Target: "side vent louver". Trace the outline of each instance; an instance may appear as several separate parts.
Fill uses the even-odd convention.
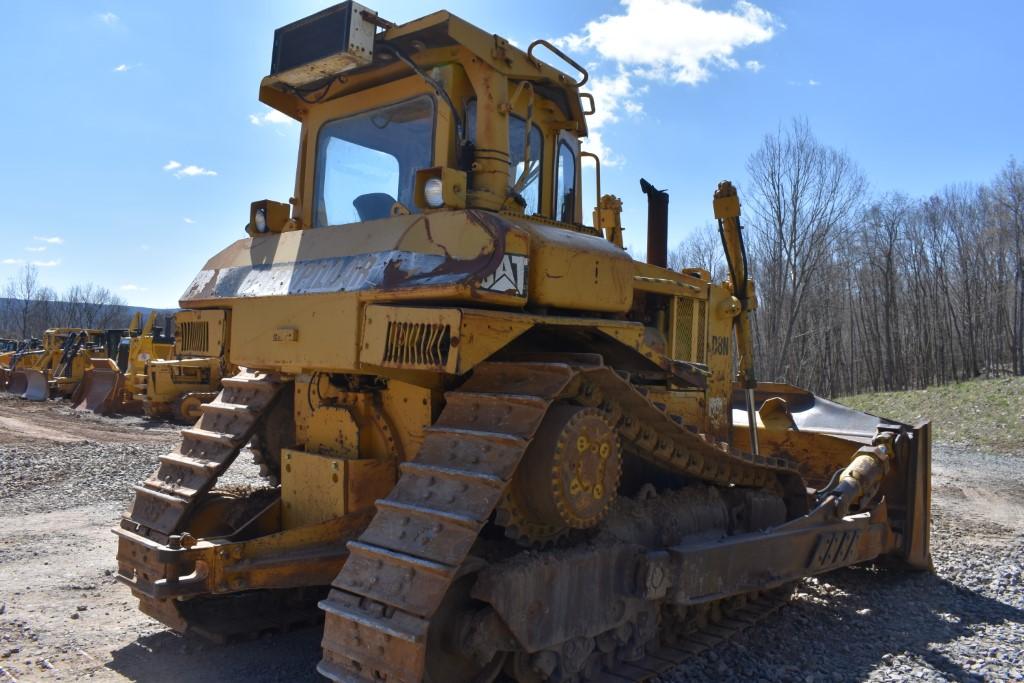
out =
[[[449,325],[441,324],[389,321],[387,325],[386,340],[383,361],[386,366],[403,367],[443,368],[447,365],[451,344],[451,330]]]
[[[178,325],[178,345],[182,353],[204,353],[208,352],[209,346],[209,323],[206,321],[193,321],[189,322],[183,322]]]

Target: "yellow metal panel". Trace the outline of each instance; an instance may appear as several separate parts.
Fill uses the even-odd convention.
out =
[[[382,393],[383,412],[388,416],[394,425],[396,438],[401,442],[401,452],[406,460],[414,458],[425,435],[425,428],[434,422],[435,409],[439,409],[441,394],[412,384],[392,379],[388,381],[387,387]]]
[[[359,448],[359,429],[351,413],[347,408],[334,406],[318,406],[313,412],[305,411],[298,412],[296,419],[296,435],[300,443],[304,443],[307,451],[344,458],[358,458]]]
[[[355,371],[359,325],[358,302],[354,294],[332,296],[330,306],[326,305],[326,297],[319,295],[279,298],[245,299],[233,301],[232,305],[230,362],[237,365],[261,368],[277,368],[291,372],[299,372],[305,369],[314,370]],[[274,335],[278,328],[294,328],[298,332],[296,341],[274,341]]]
[[[601,238],[523,220],[512,220],[515,224],[526,229],[530,233],[529,298],[531,304],[561,308],[611,312],[627,312],[632,305],[634,265],[632,260],[626,252]]]
[[[348,459],[283,448],[281,477],[282,517],[284,529],[295,528],[319,523],[367,508],[390,491],[396,480],[393,462],[371,459]]]
[[[331,518],[342,517],[345,513],[345,461],[339,458],[288,449],[284,449],[281,454],[282,460],[281,487],[283,524],[285,528],[294,528],[318,523]]]

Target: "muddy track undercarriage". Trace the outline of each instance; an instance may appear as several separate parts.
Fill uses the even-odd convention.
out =
[[[522,681],[644,680],[717,642],[783,603],[793,579],[855,561],[859,530],[816,534],[832,543],[807,546],[812,568],[746,583],[740,574],[732,586],[688,587],[692,596],[673,584],[674,549],[684,561],[700,560],[701,545],[809,519],[807,489],[794,461],[746,454],[686,427],[623,374],[601,364],[599,356],[568,356],[560,361],[487,362],[478,366],[466,382],[445,394],[445,404],[413,459],[399,464],[400,479],[374,511],[337,521],[321,573],[341,565],[330,589],[309,585],[267,590],[232,583],[229,595],[189,594],[187,587],[213,569],[181,560],[195,543],[196,520],[206,519],[202,506],[213,504],[215,519],[234,509],[240,519],[274,503],[272,488],[253,498],[244,514],[239,507],[217,509],[216,480],[253,435],[264,476],[276,474],[270,427],[290,404],[289,383],[271,375],[244,372],[226,382],[176,453],[161,457],[160,469],[137,490],[136,502],[118,532],[120,579],[132,586],[145,612],[180,631],[192,631],[218,641],[317,621],[316,600],[326,616],[320,673],[337,681],[444,681],[512,679]],[[530,470],[534,442],[550,453],[553,440],[544,436],[552,423],[601,457],[601,467],[571,469],[546,461]],[[515,498],[517,486],[546,492],[543,472],[551,469],[550,492],[582,490],[600,504],[560,510],[561,520],[520,509]],[[615,450],[583,442],[611,424]],[[645,468],[630,482],[618,475],[636,467]],[[596,509],[600,512],[582,521],[574,512]],[[792,533],[811,543],[808,526]],[[584,422],[598,431],[571,431]],[[612,483],[610,495],[594,484]]]
[[[739,453],[681,426],[621,375],[598,363],[485,363],[461,388],[447,393],[445,406],[413,461],[401,465],[401,478],[389,496],[377,504],[377,513],[359,539],[349,544],[350,555],[322,606],[327,615],[321,673],[337,680],[399,680],[437,679],[440,673],[431,674],[432,643],[442,649],[430,631],[450,629],[453,622],[476,622],[459,627],[476,633],[448,645],[454,651],[475,651],[476,665],[462,662],[467,681],[482,673],[503,673],[524,680],[574,680],[585,673],[591,679],[618,671],[636,679],[642,669],[626,662],[646,660],[649,651],[662,648],[658,603],[607,619],[609,628],[601,628],[599,619],[569,626],[566,639],[526,653],[510,633],[495,625],[493,611],[469,608],[473,617],[441,606],[454,583],[479,564],[490,565],[485,572],[498,573],[504,559],[492,564],[476,553],[486,553],[485,543],[477,541],[493,513],[511,538],[548,537],[547,530],[527,529],[506,492],[526,451],[553,405],[572,405],[598,410],[615,429],[627,452],[688,481],[769,492],[778,500],[782,515],[753,528],[778,523],[803,512],[804,492],[795,464],[780,458],[765,459]],[[665,651],[660,660],[666,667],[686,653]],[[644,665],[645,677],[661,669],[654,660]],[[567,542],[547,553],[556,556],[575,546]],[[698,526],[691,533],[728,532],[727,528],[709,529]],[[677,636],[693,626],[684,618],[674,632]],[[452,677],[453,664],[447,660],[440,668]],[[636,543],[626,543],[624,552],[635,555]],[[593,599],[615,601],[596,590]]]

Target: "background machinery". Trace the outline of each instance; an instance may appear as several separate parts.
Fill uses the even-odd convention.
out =
[[[162,328],[156,326],[156,311],[151,311],[143,324],[140,312],[135,313],[126,331],[111,330],[105,340],[106,353],[89,358],[89,365],[79,386],[71,397],[75,408],[106,414],[114,412],[141,412],[147,384],[147,364],[152,360],[168,359],[174,351],[174,339],[163,334]]]
[[[175,629],[221,638],[325,617],[321,674],[338,681],[596,680],[649,678],[780,603],[798,578],[869,560],[929,569],[930,426],[913,426],[858,413],[791,386],[756,381],[748,323],[757,299],[745,263],[739,200],[731,184],[720,183],[713,202],[731,272],[721,284],[699,268],[674,272],[665,266],[668,195],[649,184],[648,264],[635,261],[622,247],[621,202],[609,195],[595,197],[594,227],[584,225],[579,142],[593,106],[584,69],[544,40],[523,50],[444,11],[397,26],[355,3],[345,3],[279,29],[260,100],[302,123],[295,193],[289,204],[261,200],[250,206],[248,235],[211,258],[182,296],[181,305],[223,321],[229,362],[240,366],[150,478],[135,487],[135,500],[117,529],[119,577],[139,599],[141,609]],[[261,466],[263,484],[241,489],[216,483],[247,443]],[[538,60],[543,47],[579,73],[573,77]]]
[[[168,359],[152,359],[146,365],[147,377],[142,405],[147,417],[171,417],[177,421],[191,423],[200,417],[199,405],[214,399],[226,370],[224,351],[227,339],[226,315],[221,311],[185,311],[176,313],[173,355]]]
[[[52,395],[67,397],[73,393],[83,378],[89,356],[102,347],[104,332],[100,330],[69,328],[51,328],[44,332],[39,349],[33,350],[30,344],[18,351],[9,354],[7,391],[29,400],[40,401],[48,399]]]

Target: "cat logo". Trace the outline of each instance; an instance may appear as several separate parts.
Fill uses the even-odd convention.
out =
[[[499,265],[495,271],[481,280],[481,288],[491,291],[525,297],[527,289],[528,259],[527,255],[513,254],[504,254]]]

